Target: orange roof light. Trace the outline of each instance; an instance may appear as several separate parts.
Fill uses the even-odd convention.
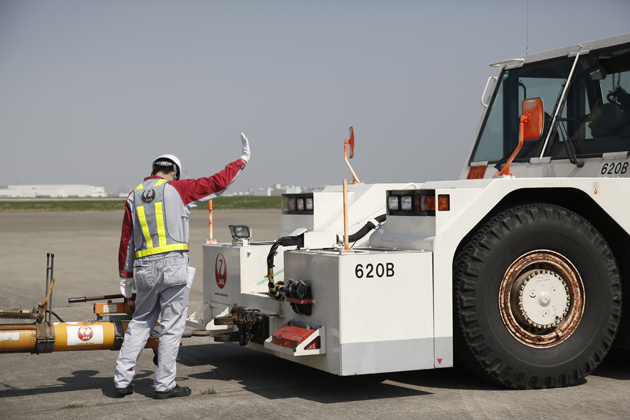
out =
[[[423,198],[423,210],[431,212],[435,211],[436,206],[435,195],[424,195]]]
[[[449,211],[450,209],[450,195],[445,194],[443,195],[438,195],[438,211]]]

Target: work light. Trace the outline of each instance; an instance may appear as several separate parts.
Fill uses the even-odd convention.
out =
[[[251,236],[252,231],[248,225],[229,225],[230,232],[234,240],[245,239],[249,239]]]

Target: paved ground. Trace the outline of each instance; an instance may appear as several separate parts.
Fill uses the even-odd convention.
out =
[[[247,418],[372,419],[382,418],[473,419],[615,419],[630,418],[630,352],[613,351],[594,375],[583,384],[573,388],[533,391],[508,391],[487,386],[459,369],[448,369],[341,378],[231,344],[216,344],[204,336],[185,339],[179,355],[178,383],[193,388],[192,397],[159,401],[153,399],[152,379],[153,375],[152,352],[146,350],[140,357],[137,370],[135,394],[120,399],[113,393],[112,378],[117,352],[105,351],[41,354],[0,354],[0,419],[55,419],[78,418],[103,419],[212,418],[233,419]],[[53,308],[66,322],[93,318],[90,304],[67,305],[67,297],[118,293],[116,256],[122,215],[109,212],[88,213],[0,213],[0,309],[30,309],[43,299],[45,275],[46,252],[55,252],[55,290]],[[255,239],[274,239],[280,224],[279,211],[215,211],[215,236],[221,241],[229,240],[228,223],[248,223],[253,227]],[[208,237],[206,212],[194,212],[191,221],[191,263],[201,269],[201,244]],[[190,308],[201,306],[201,281],[195,281]]]

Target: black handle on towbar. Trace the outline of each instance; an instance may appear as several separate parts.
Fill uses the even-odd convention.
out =
[[[70,298],[68,299],[68,303],[79,303],[91,301],[104,300],[123,298],[125,297],[121,294],[114,294],[112,295],[95,296],[89,297],[80,297]],[[135,294],[136,293],[132,294],[132,299],[135,299]]]

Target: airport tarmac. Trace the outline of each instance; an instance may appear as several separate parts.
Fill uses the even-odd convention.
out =
[[[117,351],[60,352],[49,354],[0,354],[0,419],[186,419],[190,418],[253,419],[299,418],[312,419],[522,419],[543,418],[566,419],[630,419],[630,351],[613,350],[597,371],[582,384],[571,388],[525,391],[504,390],[484,383],[458,368],[350,377],[338,377],[232,344],[215,343],[208,337],[184,338],[178,361],[178,383],[193,389],[191,397],[157,401],[153,399],[153,354],[149,349],[140,356],[136,370],[136,393],[121,399],[114,393],[112,379]],[[122,215],[115,212],[73,212],[69,213],[0,213],[0,310],[31,309],[44,298],[47,251],[55,254],[53,310],[67,322],[94,318],[91,303],[68,305],[68,297],[119,293],[117,255]],[[250,224],[257,240],[274,240],[280,227],[280,212],[276,210],[215,211],[214,235],[220,243],[231,240],[227,225],[234,223]],[[208,237],[207,211],[194,211],[191,217],[191,264],[199,269],[190,298],[190,313],[202,304],[202,286],[201,245]],[[396,316],[386,311],[397,306],[392,302],[380,308],[388,316]]]

